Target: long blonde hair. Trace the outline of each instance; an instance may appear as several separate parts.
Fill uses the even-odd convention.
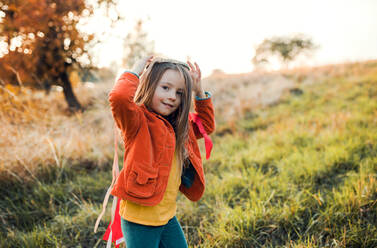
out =
[[[188,117],[191,103],[192,93],[192,79],[189,72],[189,67],[184,63],[175,60],[159,58],[155,58],[149,65],[141,77],[140,83],[134,97],[134,102],[139,105],[143,104],[150,110],[151,102],[158,83],[165,71],[169,69],[178,71],[184,79],[185,83],[185,88],[181,98],[181,102],[177,110],[165,118],[170,122],[174,129],[176,138],[176,145],[177,159],[182,169],[188,156],[187,152],[185,148],[185,143],[188,137]]]

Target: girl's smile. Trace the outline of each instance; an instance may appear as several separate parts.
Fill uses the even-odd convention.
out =
[[[167,116],[174,112],[179,106],[182,100],[182,97],[184,93],[185,85],[185,81],[183,77],[178,70],[167,69],[164,73],[158,83],[153,96],[151,106],[152,110],[161,115]]]

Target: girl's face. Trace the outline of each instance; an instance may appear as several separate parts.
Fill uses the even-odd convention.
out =
[[[163,116],[167,116],[177,110],[182,100],[183,95],[185,90],[185,81],[183,77],[179,71],[168,69],[164,73],[158,83],[153,96],[151,106],[152,110],[157,113]]]

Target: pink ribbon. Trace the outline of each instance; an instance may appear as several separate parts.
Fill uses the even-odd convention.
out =
[[[121,219],[119,213],[119,211],[120,199],[116,199],[117,203],[116,204],[115,212],[114,213],[113,211],[114,217],[113,221],[109,223],[108,227],[102,239],[107,241],[107,246],[105,247],[111,247],[111,243],[114,243],[116,248],[118,248],[120,244],[120,243],[125,242],[121,228]]]
[[[211,139],[206,132],[204,128],[201,120],[198,114],[196,113],[190,113],[190,117],[196,124],[198,128],[200,133],[203,135],[205,143],[206,155],[206,157],[207,161],[210,157],[210,155],[213,145],[213,143]]]

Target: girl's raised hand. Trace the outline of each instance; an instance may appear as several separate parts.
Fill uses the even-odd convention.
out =
[[[201,81],[201,72],[199,67],[197,63],[195,61],[193,66],[192,62],[187,61],[188,66],[189,64],[190,70],[190,74],[192,78],[193,82],[193,90],[194,94],[200,98],[204,98],[205,96],[205,94],[202,88]],[[195,68],[194,66],[195,65]]]
[[[132,69],[132,71],[136,73],[140,76],[141,76],[144,71],[145,67],[153,60],[153,55],[149,55],[151,56],[146,56],[138,60],[134,65]]]

